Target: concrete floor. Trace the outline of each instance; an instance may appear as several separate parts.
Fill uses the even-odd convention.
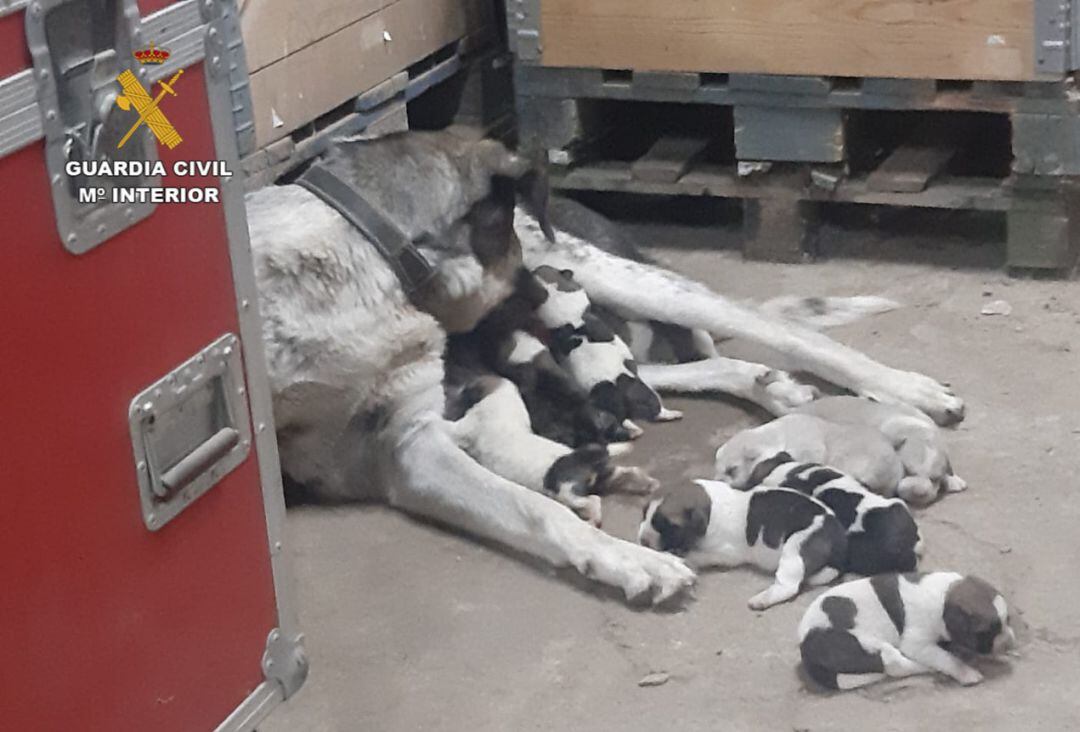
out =
[[[967,401],[968,419],[948,436],[954,465],[972,488],[919,514],[929,550],[923,568],[975,572],[998,586],[1019,613],[1020,657],[982,665],[988,680],[972,689],[929,678],[906,679],[843,695],[823,696],[806,691],[797,674],[796,624],[814,592],[761,614],[747,610],[746,600],[769,581],[749,569],[703,575],[693,600],[667,613],[628,608],[616,598],[464,538],[427,526],[381,507],[306,508],[289,513],[288,536],[298,575],[299,606],[313,668],[305,688],[266,722],[262,732],[613,730],[929,730],[1063,730],[1080,728],[1080,589],[1077,562],[1080,555],[1080,457],[1080,290],[1072,283],[1009,280],[997,271],[849,260],[794,266],[746,263],[732,252],[684,248],[654,250],[659,259],[738,298],[782,294],[882,294],[902,301],[906,308],[833,331],[834,336],[894,366],[916,369],[950,382]],[[713,449],[729,435],[762,419],[745,405],[719,399],[670,399],[670,405],[688,414],[681,423],[651,426],[629,458],[661,479],[708,476]],[[939,261],[969,261],[995,250],[907,235],[886,240],[857,231],[826,231],[838,248],[862,251],[869,240],[892,260],[926,252]],[[631,538],[642,509],[636,500],[605,498],[605,530]],[[671,228],[645,229],[652,243],[693,239]],[[1003,298],[1014,308],[1009,316],[981,316],[982,305]],[[637,682],[652,671],[671,675],[665,685],[642,689]]]

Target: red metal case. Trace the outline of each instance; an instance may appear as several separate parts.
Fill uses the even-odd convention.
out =
[[[0,544],[0,728],[24,731],[180,732],[251,729],[275,704],[299,688],[307,671],[301,640],[283,592],[291,589],[281,547],[284,508],[244,209],[230,86],[231,3],[214,0],[81,2],[0,0],[0,310],[3,314],[3,452],[5,508]],[[165,176],[159,185],[217,188],[223,202],[119,207],[104,214],[58,201],[56,190],[72,186],[55,165],[61,157],[110,155],[114,125],[140,120],[144,110],[117,117],[115,70],[139,67],[129,52],[150,45],[171,50],[171,58],[142,77],[148,89],[185,71],[158,107],[184,139],[175,149],[155,145],[148,130],[136,131],[129,159],[158,156],[169,171],[176,161],[225,160],[233,178]],[[125,29],[114,55],[94,44],[120,25]]]

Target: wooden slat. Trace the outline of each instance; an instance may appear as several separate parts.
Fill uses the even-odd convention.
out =
[[[376,85],[455,40],[493,33],[492,4],[487,0],[397,0],[389,6],[251,74],[251,88],[257,147],[261,147],[284,136]]]
[[[945,146],[932,146],[902,145],[891,153],[867,178],[867,188],[871,191],[914,193],[925,190],[930,181],[940,173],[956,153],[956,148]]]
[[[658,139],[644,156],[633,163],[631,167],[633,176],[642,181],[665,182],[675,182],[686,172],[694,161],[702,154],[709,143],[708,139],[689,137],[663,137]]]
[[[247,0],[240,5],[241,27],[249,73],[259,70],[320,40],[392,4],[393,0],[263,0]]]
[[[961,79],[1029,80],[1034,78],[1034,0],[889,0],[601,0],[541,0],[542,63],[551,66],[668,71]]]

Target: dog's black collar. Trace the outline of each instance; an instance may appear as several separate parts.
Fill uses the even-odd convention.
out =
[[[315,195],[333,208],[370,240],[394,270],[408,295],[412,297],[434,276],[435,271],[407,235],[383,213],[362,197],[347,182],[318,162],[308,168],[295,182]]]

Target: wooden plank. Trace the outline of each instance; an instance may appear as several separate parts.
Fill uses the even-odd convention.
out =
[[[784,161],[832,163],[843,161],[845,153],[845,130],[842,110],[833,108],[765,107],[738,105],[734,107],[734,138],[738,160],[751,161]]]
[[[260,147],[278,139],[376,85],[451,42],[471,34],[494,33],[493,8],[488,0],[398,0],[388,6],[250,75],[256,145]]]
[[[666,71],[920,78],[1026,80],[1035,78],[1033,0],[950,0],[938,3],[925,0],[631,0],[541,0],[542,64],[552,66]]]
[[[657,140],[646,154],[632,164],[631,169],[633,176],[639,180],[657,182],[675,182],[683,175],[704,151],[709,143],[709,139],[694,137],[669,137],[665,136]]]
[[[905,143],[893,151],[867,178],[867,187],[870,191],[912,193],[925,190],[931,180],[941,172],[956,153],[956,148],[949,146],[924,146]]]
[[[259,70],[328,36],[392,4],[395,0],[307,0],[300,2],[293,0],[246,0],[240,4],[241,29],[249,73]]]

